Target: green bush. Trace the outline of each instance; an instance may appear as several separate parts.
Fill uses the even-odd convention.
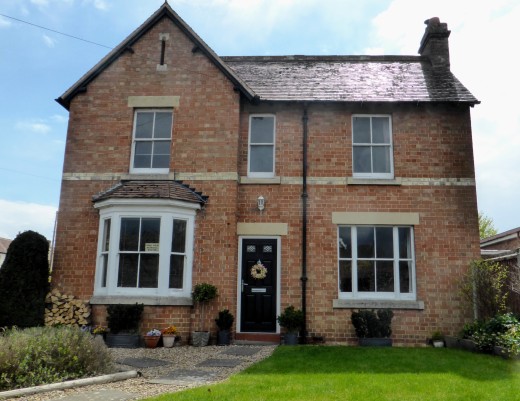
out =
[[[107,320],[109,329],[111,334],[116,334],[122,332],[137,333],[139,329],[139,325],[144,308],[144,304],[135,304],[119,304],[109,305],[107,308]]]
[[[299,309],[295,309],[294,305],[289,305],[291,306],[286,307],[283,313],[277,317],[279,324],[286,329],[288,333],[293,333],[297,332],[301,329],[303,325],[304,319],[303,311]]]
[[[6,390],[39,385],[92,376],[112,371],[111,358],[105,345],[99,339],[95,339],[87,332],[82,332],[78,328],[64,327],[40,327],[21,330],[16,329],[5,331],[0,337],[0,390]]]
[[[44,322],[45,298],[49,290],[49,268],[48,259],[49,245],[45,237],[33,231],[27,231],[20,234],[13,240],[8,249],[5,260],[0,271],[0,292],[1,296],[0,309],[0,327],[25,327],[42,326]]]
[[[226,309],[219,311],[218,316],[218,317],[215,321],[220,331],[221,330],[230,330],[232,326],[234,321],[234,317],[232,313],[227,309]]]
[[[513,314],[509,313],[508,314],[498,315],[484,323],[479,323],[475,328],[470,338],[475,342],[478,349],[484,352],[492,352],[494,346],[500,346],[505,348],[512,354],[516,354],[520,353],[520,322]]]
[[[377,313],[372,310],[361,310],[357,312],[353,312],[351,316],[351,321],[355,329],[356,334],[358,338],[389,338],[392,332],[391,327],[391,323],[393,316],[393,312],[389,309],[381,309],[377,311]]]

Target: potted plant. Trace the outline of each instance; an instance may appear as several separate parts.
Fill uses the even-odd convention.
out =
[[[432,335],[432,338],[431,338],[433,346],[436,348],[443,348],[444,346],[444,338],[443,334],[439,331],[435,331]]]
[[[284,335],[284,345],[298,345],[298,333],[303,325],[303,312],[292,305],[286,307],[283,313],[278,316],[277,319],[280,326],[285,328],[286,332]]]
[[[107,308],[107,319],[109,331],[106,337],[106,343],[108,347],[131,348],[137,348],[139,345],[139,324],[143,313],[144,305],[135,303],[137,304],[119,304],[109,305]]]
[[[202,283],[195,285],[192,295],[193,302],[200,305],[201,309],[199,330],[192,332],[192,346],[205,346],[208,344],[210,335],[209,331],[206,331],[204,327],[204,318],[205,306],[208,302],[216,297],[218,293],[217,289],[214,285],[206,283]]]
[[[359,340],[359,345],[364,346],[392,346],[391,332],[391,323],[393,316],[393,312],[388,309],[381,309],[377,311],[377,313],[372,310],[361,310],[357,312],[353,312],[351,316],[351,320],[357,336]]]
[[[100,338],[104,340],[106,335],[108,331],[108,328],[104,326],[98,325],[91,330],[91,334],[95,337],[93,338]]]
[[[177,329],[174,325],[172,325],[162,330],[163,344],[164,347],[169,348],[173,347],[175,341]]]
[[[219,330],[217,340],[217,345],[230,345],[231,338],[230,331],[234,321],[234,317],[227,308],[223,310],[219,311],[218,317],[215,321],[217,326]]]
[[[145,344],[146,348],[156,348],[159,341],[161,337],[161,331],[157,329],[154,328],[146,333],[143,337]]]

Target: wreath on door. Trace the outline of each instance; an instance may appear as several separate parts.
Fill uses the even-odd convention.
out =
[[[250,271],[251,275],[254,279],[260,280],[266,278],[268,272],[266,267],[262,264],[260,260],[258,260],[256,264],[252,266]]]

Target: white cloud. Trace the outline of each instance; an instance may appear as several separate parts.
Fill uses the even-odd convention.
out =
[[[22,131],[26,131],[38,134],[46,134],[50,132],[51,131],[51,127],[49,125],[42,122],[18,122],[15,126],[17,130]]]
[[[68,121],[68,117],[62,115],[56,114],[54,116],[53,114],[50,118],[53,122],[60,123],[65,123]]]
[[[31,0],[31,3],[37,6],[45,6],[45,7],[49,5],[49,0]]]
[[[48,240],[52,240],[52,236],[57,208],[55,206],[33,203],[10,201],[0,199],[0,237],[14,239],[18,233],[28,230],[32,230],[40,233],[45,236]]]
[[[12,23],[7,19],[3,17],[0,16],[0,28],[5,28],[10,27]]]
[[[105,0],[84,0],[83,3],[88,5],[91,4],[97,9],[103,11],[107,11],[110,7],[109,3]]]
[[[55,40],[47,35],[45,34],[43,34],[43,38],[44,42],[49,48],[53,48],[55,45]]]

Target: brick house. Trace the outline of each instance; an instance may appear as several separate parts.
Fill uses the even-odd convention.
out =
[[[56,101],[70,112],[59,213],[52,286],[92,303],[94,323],[105,324],[107,304],[144,302],[146,308],[141,330],[175,324],[185,340],[196,327],[198,311],[189,298],[194,284],[207,281],[218,286],[219,295],[206,315],[211,325],[219,309],[228,308],[236,315],[234,330],[237,339],[278,341],[281,332],[275,317],[290,303],[304,309],[308,336],[322,336],[329,342],[354,342],[355,335],[349,319],[353,309],[388,307],[394,309],[393,337],[396,344],[423,344],[435,329],[455,334],[471,315],[461,306],[456,283],[471,259],[479,257],[479,245],[470,110],[479,101],[450,73],[447,25],[430,18],[417,56],[329,56],[219,57],[166,3]]]

